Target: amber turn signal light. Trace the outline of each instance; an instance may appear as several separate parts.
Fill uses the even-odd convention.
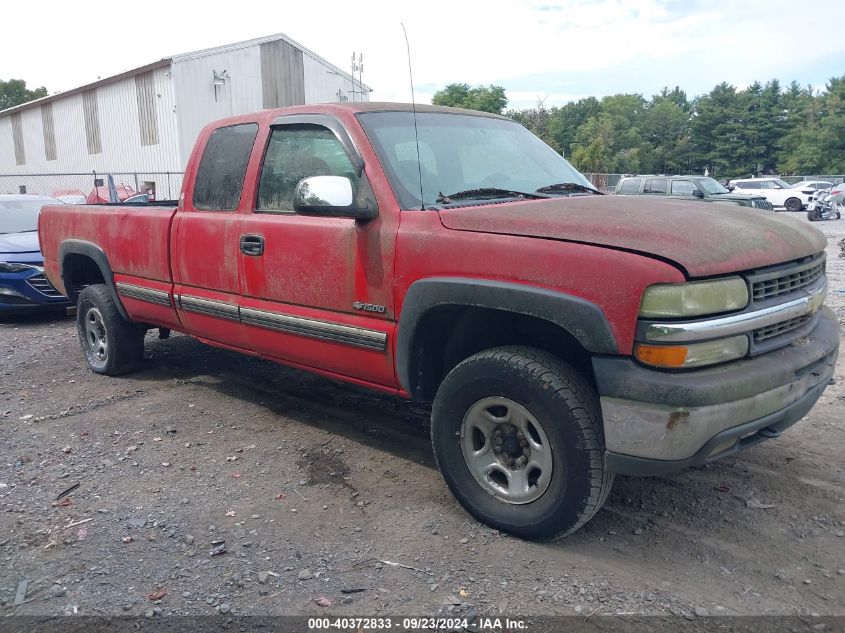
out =
[[[673,368],[679,368],[684,366],[688,352],[688,347],[684,346],[670,346],[641,344],[637,344],[635,350],[635,355],[637,359],[647,364],[658,367]]]

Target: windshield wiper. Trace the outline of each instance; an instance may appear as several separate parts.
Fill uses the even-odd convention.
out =
[[[490,187],[485,187],[465,190],[446,195],[441,192],[436,199],[436,203],[441,204],[450,204],[457,200],[468,199],[518,198],[525,198],[536,199],[549,197],[541,192],[529,193],[500,188]]]
[[[536,193],[554,193],[561,192],[565,193],[576,192],[586,192],[600,195],[604,195],[599,191],[591,187],[572,182],[565,182],[561,183],[551,184],[537,189]]]

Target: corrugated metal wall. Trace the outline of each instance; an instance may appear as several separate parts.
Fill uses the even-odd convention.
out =
[[[306,103],[305,98],[303,58],[303,52],[282,39],[260,44],[262,91],[262,102],[265,109],[299,105]]]
[[[260,54],[258,46],[248,46],[211,54],[206,54],[174,60],[171,66],[173,74],[179,134],[179,153],[180,163],[184,168],[200,130],[208,123],[221,118],[261,110],[262,104]],[[215,71],[220,78],[216,87],[214,79]]]
[[[41,107],[31,107],[10,116],[0,116],[0,174],[62,173],[124,171],[181,171],[173,85],[168,66],[151,71],[143,98],[139,97],[135,77],[130,77],[87,92],[56,99],[48,104],[52,112],[54,149],[50,147],[50,137]],[[25,155],[24,164],[16,164],[11,119],[20,116],[20,138]],[[156,142],[142,146],[141,119],[154,117],[157,127],[157,139],[148,135],[146,140]],[[147,113],[142,116],[139,107],[139,99],[147,104]],[[55,159],[50,159],[51,150],[55,150]]]
[[[53,116],[52,103],[48,103],[41,106],[40,110],[42,123],[42,130],[44,139],[45,157],[46,161],[55,161],[57,157],[55,134],[55,129]]]
[[[43,109],[33,106],[13,115],[0,115],[0,174],[61,173],[135,171],[166,172],[183,170],[198,134],[204,125],[220,118],[257,111],[263,108],[305,103],[334,102],[350,93],[350,79],[319,57],[282,39],[250,43],[175,57],[170,65],[103,85],[93,90],[53,100]]]

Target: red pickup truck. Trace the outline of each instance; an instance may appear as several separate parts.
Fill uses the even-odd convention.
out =
[[[838,351],[838,323],[826,307],[825,237],[809,224],[788,216],[673,200],[602,195],[564,159],[515,122],[499,116],[439,107],[349,102],[271,110],[215,122],[204,129],[189,160],[180,197],[171,206],[133,205],[48,206],[41,212],[39,229],[47,277],[77,305],[79,339],[92,370],[112,376],[139,367],[146,329],[178,330],[208,343],[432,404],[433,451],[448,486],[470,513],[494,527],[533,539],[570,533],[590,519],[605,501],[615,474],[657,474],[709,462],[778,435],[808,412],[831,379]]]

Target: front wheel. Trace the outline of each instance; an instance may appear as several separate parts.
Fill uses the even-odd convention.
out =
[[[460,503],[477,519],[495,528],[528,538],[545,538],[570,534],[586,523],[602,506],[612,485],[613,476],[605,467],[599,400],[594,388],[573,368],[551,354],[529,347],[502,347],[483,351],[463,361],[448,374],[437,392],[432,411],[432,439],[435,457],[447,484]]]
[[[143,355],[144,328],[128,321],[122,317],[108,288],[103,283],[86,287],[79,295],[77,306],[77,329],[82,350],[90,367],[94,372],[111,376],[119,375],[135,370],[140,365]]]
[[[784,204],[786,210],[792,212],[801,212],[803,204],[800,199],[792,197],[787,199]]]

